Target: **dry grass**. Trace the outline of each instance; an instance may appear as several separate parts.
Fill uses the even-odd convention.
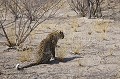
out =
[[[65,0],[61,0],[57,6],[56,7],[56,8],[61,9],[63,9],[65,6]]]
[[[34,32],[31,32],[30,36],[28,37],[29,41],[29,46],[35,38],[36,37],[35,33],[36,35],[36,31],[32,31]]]
[[[74,32],[78,32],[77,31],[78,26],[79,28],[78,19],[74,17],[71,19],[71,24],[70,22],[71,28],[72,28]]]
[[[32,31],[30,35],[25,42],[20,45],[18,49],[20,50],[19,53],[19,59],[18,60],[22,62],[28,61],[27,62],[31,61],[31,59],[33,48],[29,46],[31,46],[31,44],[35,38],[35,31],[33,31],[33,33]]]
[[[64,61],[65,56],[66,58],[66,54],[67,50],[66,47],[62,47],[64,46],[61,47],[56,50],[57,60],[62,61]]]
[[[62,9],[68,6],[65,4],[67,2],[64,0],[60,0],[62,1],[58,4],[60,5]]]
[[[31,57],[32,51],[33,50],[29,49],[24,51],[19,51],[19,59],[18,60],[22,62],[26,62],[27,60],[27,62],[31,61]]]
[[[113,53],[114,49],[115,48],[111,48],[108,50],[108,54],[109,56],[113,55],[114,51]]]
[[[105,20],[100,21],[102,20],[97,20],[95,23],[94,30],[97,32],[104,33],[108,31],[109,23],[108,21],[103,21]]]
[[[93,28],[95,32],[100,33],[99,37],[104,40],[107,38],[107,33],[109,26],[109,21],[99,20],[98,19],[95,23],[94,28]]]
[[[72,53],[75,54],[80,54],[80,52],[82,48],[82,47],[81,43],[74,43],[73,47],[74,46],[72,49]]]
[[[9,28],[6,29],[6,30],[9,40],[10,41],[12,45],[16,44],[16,39],[15,32],[15,28],[11,27]]]
[[[56,24],[48,23],[44,24],[40,24],[39,27],[38,27],[34,30],[37,31],[48,29],[52,29],[55,30],[55,28]]]
[[[107,40],[107,33],[101,33],[100,35],[101,39],[106,40]]]
[[[72,53],[75,54],[80,54],[81,50],[83,47],[82,43],[80,39],[81,38],[77,38],[73,36],[74,37],[70,40],[74,40],[72,42]]]

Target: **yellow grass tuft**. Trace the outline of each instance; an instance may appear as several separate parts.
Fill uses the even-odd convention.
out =
[[[68,6],[64,3],[66,3],[65,0],[61,0],[61,4],[60,2],[61,8],[64,8]]]
[[[81,44],[77,43],[79,44],[76,43],[72,49],[72,53],[75,54],[80,54],[81,48],[82,48]]]
[[[108,31],[109,22],[107,21],[102,20],[102,21],[97,20],[95,23],[95,27],[94,28],[96,32],[99,32],[104,33]]]
[[[75,45],[75,47],[73,47],[72,52],[74,54],[80,54],[80,47]]]
[[[108,52],[109,56],[113,55],[114,52],[113,52],[115,48],[112,48],[108,49]]]
[[[66,4],[65,6],[65,0],[61,0],[57,6],[56,5],[56,9],[60,9],[61,7],[61,9],[65,8]]]
[[[69,24],[71,24],[71,28],[72,28],[74,32],[77,32],[77,28],[79,27],[78,21],[76,17],[75,17],[71,19],[71,23]]]
[[[27,60],[27,62],[31,61],[31,57],[32,51],[33,50],[29,49],[24,51],[19,51],[19,54],[20,56],[18,60],[22,62],[26,62]]]
[[[102,20],[98,20],[95,22],[94,29],[97,33],[102,33],[100,35],[100,39],[101,37],[104,41],[107,37],[107,33],[109,25],[109,21],[103,21],[105,20],[100,21]]]
[[[107,38],[107,34],[105,33],[101,33],[100,35],[101,39],[106,40]]]
[[[56,50],[57,60],[62,61],[64,61],[64,59],[66,55],[66,50],[67,52],[66,47],[61,47]]]
[[[16,44],[16,39],[15,32],[15,28],[11,27],[9,28],[6,29],[6,30],[9,40],[13,46],[14,45]],[[6,44],[8,44],[7,42]]]

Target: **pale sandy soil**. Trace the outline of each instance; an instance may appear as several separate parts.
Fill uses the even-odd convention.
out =
[[[32,37],[32,41],[30,45],[32,45],[32,47],[36,46],[43,38],[45,38],[48,33],[52,32],[52,30],[61,30],[65,33],[65,38],[61,40],[59,40],[58,45],[61,47],[56,48],[56,55],[64,57],[64,58],[63,62],[56,61],[52,60],[50,64],[43,64],[27,68],[22,71],[15,70],[15,66],[18,62],[22,65],[25,65],[31,62],[23,62],[25,63],[20,62],[20,53],[14,50],[10,50],[10,52],[4,52],[2,51],[6,49],[6,46],[0,45],[0,71],[2,74],[0,75],[0,79],[120,79],[120,37],[120,24],[119,22],[115,22],[111,20],[93,19],[71,17],[70,17],[69,18],[53,19],[51,19],[43,23],[33,32]],[[1,38],[1,40],[4,39],[5,38]],[[73,54],[76,52],[78,54]],[[58,53],[62,53],[63,54],[58,54]],[[29,56],[32,57],[32,54]]]
[[[31,51],[21,52],[15,51],[17,50],[3,51],[8,48],[4,45],[5,39],[5,38],[0,35],[0,79],[120,79],[120,22],[118,21],[97,19],[88,19],[86,18],[72,17],[77,15],[72,11],[67,7],[69,6],[63,6],[65,7],[62,11],[58,11],[55,16],[57,17],[55,18],[50,18],[52,19],[46,21],[40,25],[39,25],[38,29],[37,27],[33,33],[32,31],[31,37],[25,42],[25,46],[31,47],[34,49],[31,53]],[[46,37],[46,35],[53,31],[54,30],[61,30],[65,33],[65,38],[61,40],[58,41],[58,45],[61,46],[56,48],[56,56],[60,57],[64,57],[63,62],[57,61],[52,61],[48,64],[42,64],[35,66],[27,68],[21,71],[16,70],[15,67],[17,63],[20,63],[20,65],[25,65],[29,63],[34,62],[35,49],[36,45],[38,45],[40,41]],[[21,62],[21,61],[25,61],[26,62]],[[0,31],[1,33],[1,28]]]

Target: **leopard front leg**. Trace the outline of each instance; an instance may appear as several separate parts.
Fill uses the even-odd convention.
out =
[[[52,58],[55,59],[55,46],[51,46],[51,48]]]

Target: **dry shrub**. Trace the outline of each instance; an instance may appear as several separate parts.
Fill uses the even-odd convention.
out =
[[[31,33],[25,41],[25,42],[20,44],[20,45],[16,47],[18,51],[24,51],[22,52],[28,51],[33,49],[32,44],[34,42],[35,36],[35,31],[31,32]]]
[[[16,37],[15,32],[15,28],[11,27],[6,30],[8,35],[9,40],[13,46],[14,45],[16,44]],[[29,47],[33,39],[34,41],[35,38],[35,31],[34,31],[30,33],[30,37],[29,35],[27,39],[26,38],[26,43],[24,43],[20,44],[22,45],[17,46],[22,49],[26,47],[26,44],[27,42],[29,45]],[[8,44],[8,43],[7,42],[7,44]]]
[[[30,33],[29,40],[29,47],[30,45],[35,38],[36,31],[34,31]]]
[[[1,8],[0,14],[1,18],[0,24],[1,24],[2,29],[5,35],[6,39],[8,42],[9,47],[16,47],[23,43],[28,37],[33,30],[38,27],[38,25],[45,21],[46,20],[54,15],[55,15],[55,13],[60,9],[58,8],[57,7],[57,3],[58,5],[61,0],[41,0],[43,1],[39,0],[23,0],[19,1],[15,0],[17,1],[11,0],[5,0],[2,2],[3,4],[4,8],[0,7]],[[11,40],[10,42],[7,34],[6,31],[3,30],[6,30],[6,28],[11,27],[11,26],[16,29],[12,32],[15,32],[15,41],[14,41],[10,39]],[[12,45],[11,42],[11,41],[16,43],[14,44],[16,45]],[[9,37],[12,38],[14,37]],[[2,4],[0,5],[1,6]]]

